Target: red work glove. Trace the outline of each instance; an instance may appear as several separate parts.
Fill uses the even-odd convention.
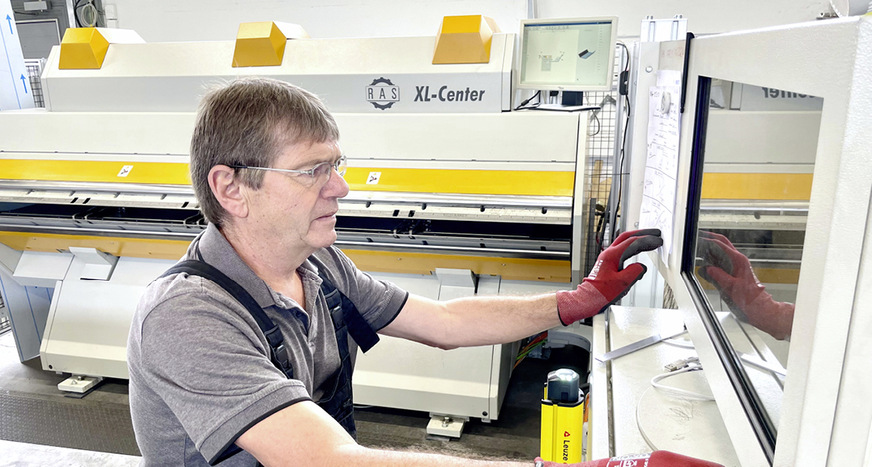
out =
[[[700,235],[700,252],[705,265],[698,270],[700,275],[716,287],[725,303],[737,317],[781,340],[788,338],[791,332],[794,310],[794,304],[775,301],[758,280],[747,257],[738,251],[726,237],[715,233],[702,231]]]
[[[632,455],[615,457],[610,459],[603,459],[580,463],[568,464],[569,467],[724,467],[720,464],[693,458],[670,452],[660,450],[648,454]],[[540,458],[535,458],[535,467],[559,467],[567,465],[548,461],[544,461]]]
[[[654,250],[663,244],[659,229],[648,229],[644,230],[628,231],[618,236],[613,243],[598,256],[597,261],[590,273],[574,291],[557,291],[557,303],[559,319],[565,325],[596,315],[624,296],[635,282],[643,276],[646,271],[645,265],[634,263],[624,269],[623,264],[625,260],[641,252]]]

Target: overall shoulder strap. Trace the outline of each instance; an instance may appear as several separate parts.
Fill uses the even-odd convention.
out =
[[[333,285],[324,275],[319,272],[319,276],[322,278],[321,290],[325,297],[328,307],[332,311],[338,307],[342,307],[342,313],[349,333],[354,340],[363,352],[367,351],[379,341],[379,337],[369,324],[363,317],[352,302]]]
[[[183,272],[189,274],[203,277],[219,285],[230,294],[249,311],[266,337],[271,350],[271,362],[289,378],[293,378],[293,369],[287,357],[281,332],[275,324],[266,314],[253,297],[241,286],[214,267],[202,261],[194,260],[185,260],[175,265],[164,273],[161,277]]]

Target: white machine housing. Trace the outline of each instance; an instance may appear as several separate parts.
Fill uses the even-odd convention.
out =
[[[46,370],[101,377],[126,378],[125,349],[130,320],[140,291],[183,253],[186,244],[204,228],[191,187],[171,175],[185,172],[197,101],[211,83],[246,75],[264,75],[287,80],[319,94],[335,114],[350,167],[347,176],[353,194],[340,202],[339,222],[391,222],[411,218],[426,226],[445,221],[458,231],[409,230],[339,226],[339,245],[365,270],[423,296],[443,300],[466,295],[538,292],[574,287],[583,264],[587,204],[575,194],[583,192],[587,113],[509,112],[513,34],[495,34],[489,64],[430,64],[435,38],[289,40],[283,66],[232,68],[233,42],[137,44],[112,44],[100,70],[59,70],[59,49],[53,50],[43,77],[47,109],[0,114],[0,275],[22,361],[39,355]],[[464,419],[497,419],[518,345],[510,344],[444,351],[385,337],[380,345],[357,359],[354,386],[356,403],[424,411]],[[471,183],[415,190],[439,173],[483,177],[480,189]],[[392,103],[368,100],[367,86],[397,86],[400,98]],[[554,227],[561,238],[522,238],[505,230],[516,226],[529,232]],[[507,175],[525,181],[512,189],[498,183]],[[82,271],[98,268],[104,276],[94,279]],[[555,196],[554,176],[561,181]]]

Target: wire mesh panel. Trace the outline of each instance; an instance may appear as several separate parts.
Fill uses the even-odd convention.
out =
[[[602,248],[603,237],[608,238],[607,232],[614,229],[608,224],[607,213],[612,182],[615,170],[616,148],[616,132],[618,128],[618,105],[624,105],[616,87],[611,92],[589,92],[585,94],[585,105],[599,106],[600,110],[592,111],[588,128],[588,161],[584,176],[585,183],[584,196],[590,207],[588,215],[588,242],[586,248],[584,272],[590,270]],[[624,54],[623,48],[619,47],[616,51],[614,84],[618,82],[617,78],[626,66],[628,58]]]
[[[45,61],[44,59],[34,59],[32,60],[25,60],[25,64],[27,69],[30,86],[33,96],[35,106],[44,108],[45,106],[44,96],[40,77]]]
[[[0,295],[0,336],[11,329],[11,324],[10,319],[8,315],[8,311],[5,306],[2,295]]]

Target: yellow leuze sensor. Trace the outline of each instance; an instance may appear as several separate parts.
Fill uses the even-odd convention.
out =
[[[559,369],[549,373],[545,387],[545,396],[541,402],[541,423],[540,456],[543,460],[567,464],[581,462],[582,458],[584,402],[584,396],[580,390],[579,376],[575,371],[567,369]]]

